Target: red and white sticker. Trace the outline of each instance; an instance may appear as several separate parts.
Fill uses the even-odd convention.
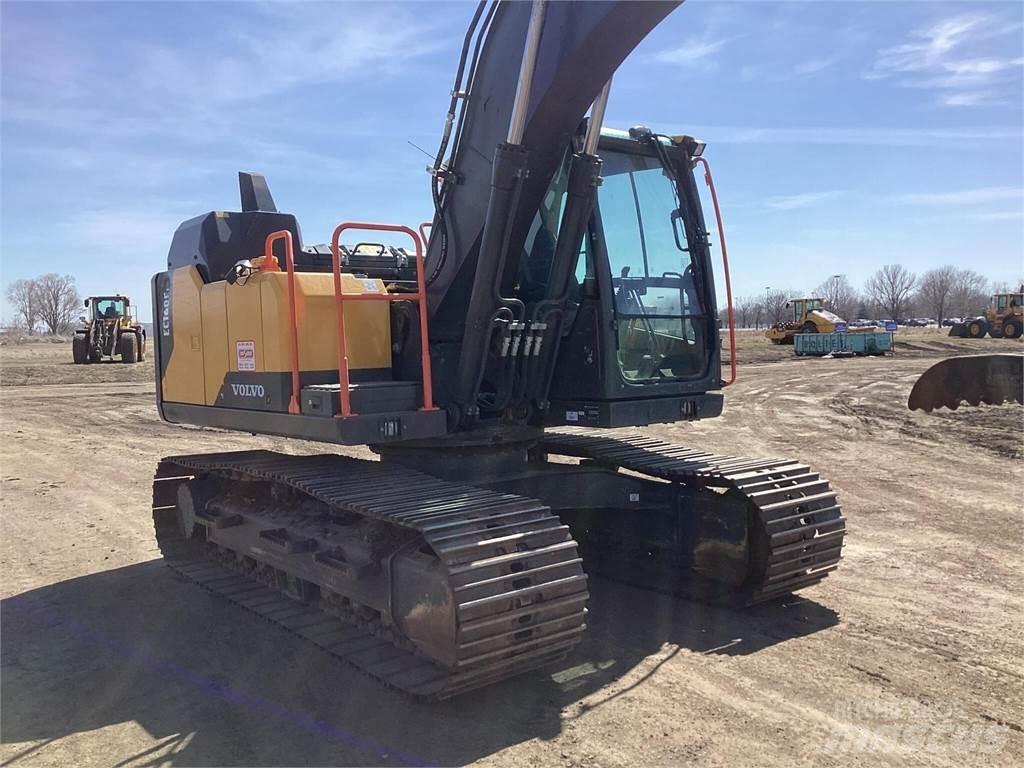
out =
[[[254,341],[236,341],[236,359],[238,371],[256,371],[256,353]]]

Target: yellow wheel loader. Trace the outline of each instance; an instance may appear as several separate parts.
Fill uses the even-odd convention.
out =
[[[1024,285],[1018,292],[996,294],[992,296],[991,303],[983,315],[954,324],[950,329],[949,336],[967,338],[983,338],[986,334],[993,338],[1002,338],[1015,339],[1020,338],[1024,329]]]
[[[146,349],[146,329],[135,320],[133,308],[128,297],[121,295],[89,297],[83,304],[90,312],[89,316],[80,317],[81,327],[75,331],[72,341],[73,360],[75,364],[99,363],[105,359],[119,358],[122,363],[136,363],[144,360]]]

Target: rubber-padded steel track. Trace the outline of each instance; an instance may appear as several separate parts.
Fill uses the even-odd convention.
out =
[[[380,463],[333,455],[291,456],[264,451],[169,457],[160,463],[154,483],[153,512],[158,543],[168,563],[183,576],[303,637],[385,683],[417,696],[442,699],[563,659],[578,642],[585,628],[586,576],[569,530],[541,503],[532,499],[446,482],[422,473],[403,471],[400,476]],[[304,604],[205,557],[206,548],[184,538],[176,504],[178,485],[208,474],[240,482],[254,480],[280,483],[340,510],[418,532],[445,565],[456,608],[456,665],[441,665],[376,632],[347,623],[312,604]]]
[[[713,487],[729,489],[749,500],[752,512],[752,541],[764,542],[756,558],[752,557],[751,568],[745,588],[747,603],[752,604],[772,599],[818,582],[838,566],[845,533],[845,521],[835,494],[828,482],[806,465],[783,459],[758,459],[717,455],[690,449],[638,434],[610,436],[601,431],[569,427],[546,432],[542,448],[548,453],[588,459],[605,466],[621,468],[691,487]]]

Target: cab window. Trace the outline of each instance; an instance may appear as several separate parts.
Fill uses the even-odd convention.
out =
[[[705,339],[708,332],[708,318],[702,307],[688,245],[678,234],[673,213],[678,207],[674,185],[654,156],[603,151],[602,184],[598,189],[598,209],[611,275],[618,344],[617,356],[621,374],[628,381],[695,377],[702,374],[706,366]]]
[[[125,316],[125,301],[118,299],[102,299],[95,301],[93,307],[95,317],[109,319],[107,318],[121,317]]]

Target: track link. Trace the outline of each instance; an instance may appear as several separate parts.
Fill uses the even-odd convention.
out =
[[[262,451],[168,457],[160,462],[153,485],[153,514],[158,544],[169,565],[188,579],[306,639],[388,685],[417,696],[441,700],[558,661],[577,644],[585,628],[586,576],[568,528],[537,500],[446,482],[425,474],[390,469],[378,463],[334,455],[291,456]],[[445,567],[456,607],[456,664],[445,666],[419,653],[390,626],[356,626],[329,613],[325,599],[303,603],[218,561],[218,547],[185,538],[177,504],[179,485],[207,475],[234,481],[267,481],[283,485],[337,510],[419,533]],[[314,557],[316,550],[329,545],[329,531],[320,520],[321,542],[314,539],[302,556]],[[245,516],[244,523],[272,528],[274,522]]]
[[[807,465],[783,459],[760,459],[716,455],[675,445],[636,433],[611,437],[601,431],[570,427],[546,431],[542,449],[548,453],[587,459],[611,468],[621,468],[694,488],[723,488],[746,499],[750,503],[752,540],[758,542],[744,589],[747,605],[767,601],[819,582],[839,566],[846,527],[836,494],[825,479]]]

